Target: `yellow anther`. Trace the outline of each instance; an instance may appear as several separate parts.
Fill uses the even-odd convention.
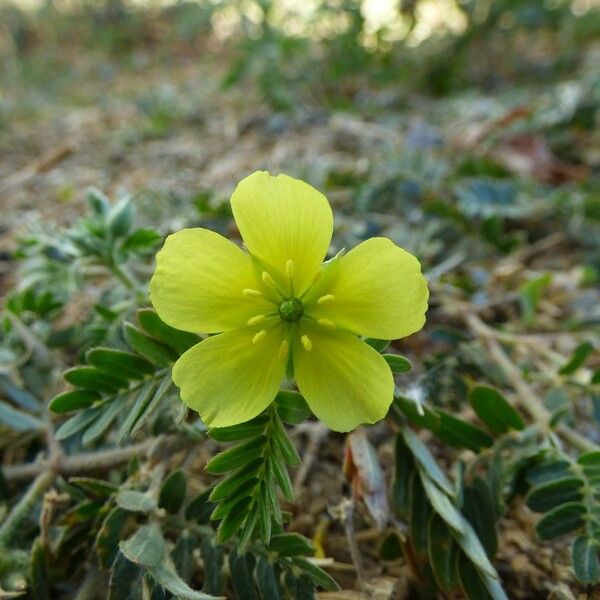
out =
[[[318,324],[329,329],[336,329],[336,326],[334,322],[328,319],[318,319]]]
[[[246,297],[251,298],[262,297],[262,295],[258,290],[250,288],[247,288],[243,289],[242,294]]]
[[[276,285],[274,280],[271,275],[267,272],[263,271],[261,275],[262,280],[264,283],[266,285],[272,289],[276,289]]]
[[[289,259],[288,259],[286,263],[286,272],[288,279],[292,279],[294,275],[294,271],[295,267],[293,260]]]
[[[262,314],[253,317],[248,320],[247,323],[248,326],[253,326],[258,324],[262,322],[266,319],[266,315]]]
[[[301,341],[302,345],[306,351],[310,351],[313,349],[313,345],[310,339],[307,335],[302,335],[301,337]]]
[[[287,340],[283,340],[281,343],[278,353],[279,358],[283,360],[287,358],[289,349],[289,345]]]
[[[264,329],[256,333],[252,339],[252,343],[255,344],[259,343],[262,339],[264,339],[267,333],[268,332]]]
[[[326,294],[328,295],[321,296],[316,302],[320,305],[325,304],[331,302],[335,300],[335,296],[331,294]]]

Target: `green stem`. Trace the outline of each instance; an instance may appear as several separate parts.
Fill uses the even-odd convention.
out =
[[[32,511],[39,499],[53,483],[56,474],[53,469],[48,469],[40,473],[32,483],[25,494],[13,509],[0,528],[0,548],[7,548],[19,534],[29,518]]]

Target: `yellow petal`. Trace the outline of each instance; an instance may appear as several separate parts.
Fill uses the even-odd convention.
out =
[[[259,294],[251,299],[242,290],[258,288],[254,265],[250,257],[233,243],[215,232],[200,228],[182,230],[167,237],[164,246],[157,255],[157,267],[150,283],[150,295],[152,304],[163,321],[176,328],[194,332],[214,333],[243,326],[252,316],[272,311],[274,307]]]
[[[272,402],[278,391],[285,372],[287,357],[280,355],[279,350],[287,329],[279,325],[270,329],[255,344],[256,328],[233,330],[207,338],[183,354],[173,367],[173,380],[180,389],[181,398],[189,407],[198,412],[204,423],[211,427],[225,427],[248,421],[260,413]]]
[[[293,356],[295,378],[300,391],[307,401],[314,414],[330,428],[336,431],[349,431],[362,423],[373,423],[385,417],[393,398],[394,380],[389,367],[381,355],[367,344],[353,335],[344,332],[325,330],[315,325],[303,323],[302,327],[310,341],[310,349],[299,339],[295,340]]]
[[[333,228],[333,218],[332,211],[325,196],[306,183],[285,175],[272,176],[266,171],[254,173],[241,181],[232,195],[231,202],[233,213],[247,249],[273,277],[278,285],[286,294],[290,292],[288,285],[288,276],[293,275],[295,296],[301,295],[310,284],[329,247]]]
[[[319,290],[319,299],[330,296],[326,302],[317,299],[304,311],[317,319],[326,319],[335,323],[337,327],[362,335],[383,339],[396,339],[407,336],[421,329],[424,325],[428,298],[427,282],[421,272],[420,263],[415,257],[385,238],[372,238],[362,243],[340,258],[333,275],[326,288]]]

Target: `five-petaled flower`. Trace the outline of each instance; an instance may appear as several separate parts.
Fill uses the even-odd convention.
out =
[[[150,284],[151,300],[160,317],[171,326],[182,330],[212,334],[183,354],[173,367],[173,380],[180,387],[182,400],[199,414],[207,426],[220,427],[242,423],[261,413],[274,399],[291,363],[297,386],[316,416],[334,431],[349,431],[361,423],[373,423],[384,417],[393,398],[394,378],[384,358],[358,336],[386,339],[403,338],[423,328],[429,291],[417,259],[384,237],[370,239],[324,263],[333,232],[333,214],[326,197],[308,184],[285,175],[274,177],[267,172],[257,172],[240,181],[231,198],[232,211],[247,251],[213,231],[201,228],[185,229],[169,236],[157,257],[157,267]]]

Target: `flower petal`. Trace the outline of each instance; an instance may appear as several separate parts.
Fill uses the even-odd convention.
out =
[[[298,387],[316,416],[334,431],[350,431],[361,423],[373,423],[385,417],[393,398],[394,383],[392,374],[388,365],[381,355],[366,343],[353,335],[338,331],[326,331],[317,326],[303,323],[303,327],[310,342],[298,340],[294,343],[293,358],[295,377]]]
[[[357,246],[341,258],[326,289],[321,289],[319,293],[335,297],[321,304],[311,297],[314,303],[306,309],[306,313],[318,319],[326,319],[334,322],[338,327],[358,334],[381,339],[398,339],[409,335],[423,328],[429,293],[426,280],[421,272],[419,260],[386,238],[371,238]]]
[[[286,266],[289,260],[293,261],[294,292],[298,296],[306,290],[327,252],[333,231],[333,216],[331,208],[325,196],[306,183],[285,175],[271,176],[268,172],[260,171],[248,176],[239,183],[231,198],[233,214],[247,249],[273,277],[277,283],[286,293],[290,293],[286,271]]]
[[[150,283],[151,302],[162,320],[175,328],[195,332],[213,333],[244,326],[250,317],[273,310],[273,306],[263,297],[251,298],[243,297],[244,288],[259,288],[252,259],[232,242],[212,231],[201,228],[192,228],[182,230],[167,237],[164,245],[157,255],[157,267]]]
[[[180,390],[182,400],[191,408],[198,412],[205,424],[211,427],[223,427],[245,422],[259,414],[272,402],[278,391],[285,372],[287,357],[278,351],[286,335],[286,330],[281,324],[268,330],[262,338],[253,344],[256,329],[246,328],[230,331],[207,338],[183,354],[173,367],[173,380]]]

